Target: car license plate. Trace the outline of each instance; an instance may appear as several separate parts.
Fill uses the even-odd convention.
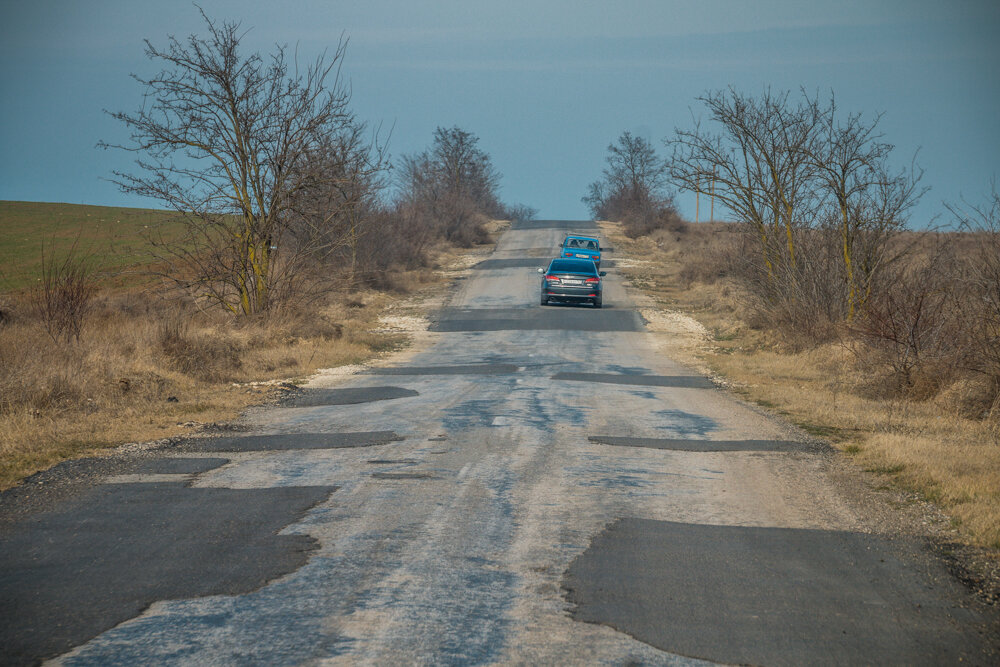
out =
[[[562,281],[563,284],[578,285],[582,284],[582,280],[564,279]]]
[[[583,258],[585,259],[589,258],[589,256],[585,254],[576,254],[575,256],[579,258]]]

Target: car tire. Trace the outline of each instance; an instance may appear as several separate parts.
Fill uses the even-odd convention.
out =
[[[544,306],[548,305],[549,301],[548,297],[544,295],[543,294],[540,298],[540,306]]]
[[[594,307],[599,309],[602,308],[602,298],[598,298],[593,301],[593,303]]]

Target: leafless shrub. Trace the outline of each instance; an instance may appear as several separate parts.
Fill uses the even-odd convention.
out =
[[[989,397],[986,408],[988,414],[994,418],[1000,417],[1000,194],[993,182],[986,203],[981,205],[951,205],[949,209],[967,236],[968,251],[963,253],[964,270],[961,281],[964,297],[958,305],[963,325],[970,337],[970,353],[967,364],[969,370],[983,378]]]
[[[960,366],[965,356],[964,337],[955,314],[956,289],[954,270],[955,262],[951,246],[940,240],[933,249],[924,255],[911,258],[907,263],[897,265],[883,287],[872,295],[863,311],[849,329],[872,354],[867,360],[884,363],[889,370],[884,389],[888,394],[919,399],[929,398],[954,378],[954,370]]]
[[[744,239],[735,226],[729,223],[692,223],[684,222],[674,233],[664,230],[653,233],[652,237],[658,240],[664,237],[676,243],[683,243],[683,250],[679,256],[681,267],[678,277],[688,287],[695,283],[712,284],[728,276],[732,276],[734,269],[743,250]]]
[[[815,142],[822,115],[816,101],[805,97],[791,105],[788,92],[774,93],[767,88],[758,98],[730,90],[709,92],[698,99],[706,108],[717,131],[702,128],[699,120],[691,130],[678,129],[664,144],[672,152],[668,163],[670,179],[679,187],[694,192],[706,192],[710,187],[715,198],[747,227],[747,236],[757,245],[755,254],[768,281],[792,280],[797,262],[797,231],[811,219],[816,206],[812,166],[806,150]]]
[[[523,204],[504,206],[503,218],[515,222],[527,222],[535,219],[538,213],[538,210]]]
[[[78,238],[61,259],[57,258],[54,250],[46,252],[43,245],[41,260],[41,273],[40,282],[35,294],[35,305],[48,335],[55,341],[69,342],[73,340],[79,342],[83,329],[84,321],[92,309],[93,300],[97,292],[97,285],[93,270],[90,266],[88,257],[79,253]]]
[[[245,347],[233,336],[220,332],[209,333],[192,331],[190,325],[183,321],[177,320],[160,323],[158,341],[161,351],[176,370],[204,381],[229,381],[242,365],[241,353]]]
[[[840,119],[833,97],[827,106],[804,94],[796,103],[788,94],[766,90],[757,98],[729,89],[700,96],[715,130],[704,128],[697,121],[693,130],[677,130],[664,144],[673,151],[668,163],[670,178],[680,187],[698,192],[710,191],[745,229],[746,253],[738,259],[734,272],[746,285],[758,312],[773,317],[773,329],[822,341],[831,338],[839,321],[852,319],[877,286],[880,273],[898,257],[889,254],[890,238],[905,226],[907,212],[924,192],[918,188],[920,170],[892,172],[887,165],[892,146],[881,141],[877,131],[879,118],[865,122],[859,114]]]
[[[800,349],[836,338],[839,324],[843,317],[842,283],[837,280],[840,268],[836,247],[825,242],[823,230],[808,230],[797,235],[797,264],[793,276],[785,277],[783,272],[792,270],[788,263],[773,264],[770,272],[759,260],[756,242],[742,233],[735,234],[738,240],[733,250],[719,260],[726,263],[725,274],[734,277],[742,287],[738,294],[753,328],[771,330],[777,334],[784,344],[793,349]]]
[[[644,202],[627,210],[621,218],[624,232],[630,238],[636,238],[649,235],[658,230],[681,233],[686,229],[684,222],[676,208],[672,198],[667,198],[654,203]]]
[[[461,248],[468,248],[487,242],[489,237],[484,224],[489,220],[479,212],[471,199],[458,197],[446,204],[447,215],[445,219],[444,232],[446,240]]]
[[[682,227],[682,221],[675,207],[672,195],[665,188],[665,163],[656,154],[654,147],[647,140],[625,131],[607,149],[606,164],[601,179],[588,185],[588,194],[581,199],[589,207],[594,219],[621,220],[626,235],[632,238],[648,235],[659,228],[677,231]]]
[[[368,232],[359,241],[357,249],[357,281],[378,289],[395,289],[396,285],[393,272],[419,268],[427,265],[427,253],[432,243],[439,238],[436,225],[426,217],[424,209],[417,204],[407,202],[377,211],[368,222]]]
[[[399,174],[399,199],[396,208],[413,222],[418,234],[431,233],[461,247],[470,247],[488,239],[483,216],[502,216],[504,209],[497,196],[500,175],[495,169],[488,154],[478,147],[478,137],[457,127],[447,128],[438,127],[435,131],[431,148],[421,153],[403,157]]]

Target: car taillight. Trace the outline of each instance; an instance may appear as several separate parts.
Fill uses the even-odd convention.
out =
[[[600,282],[600,278],[592,277],[594,278],[587,278],[584,283],[591,284],[595,284]]]
[[[551,275],[545,275],[545,280],[549,282],[556,282],[556,283],[560,282],[560,280],[557,276]]]
[[[568,252],[564,252],[564,256],[567,257],[571,257],[572,255],[572,253]]]

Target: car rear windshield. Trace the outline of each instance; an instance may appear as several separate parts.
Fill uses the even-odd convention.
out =
[[[550,263],[549,270],[550,273],[568,273],[591,274],[596,275],[597,271],[593,262],[589,260],[579,260],[568,259],[564,260],[554,260]]]
[[[571,248],[577,248],[597,251],[599,248],[598,242],[592,239],[575,238],[569,237],[564,243],[564,247]]]

